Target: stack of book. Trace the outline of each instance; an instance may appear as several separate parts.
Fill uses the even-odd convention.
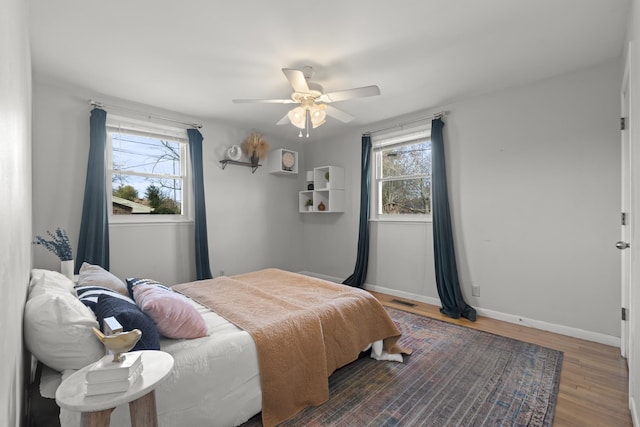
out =
[[[141,375],[143,367],[141,352],[123,353],[124,360],[118,363],[113,361],[113,355],[106,355],[92,366],[86,374],[86,396],[100,395],[127,391],[132,384],[134,384]]]

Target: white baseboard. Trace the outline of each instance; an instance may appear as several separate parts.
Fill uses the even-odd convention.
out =
[[[474,307],[478,315],[515,324],[520,324],[529,327],[595,342],[620,348],[621,344],[620,338],[604,334],[558,324],[551,323],[486,309]],[[418,301],[429,304],[440,306],[440,300],[436,298],[423,296],[365,283],[365,289],[390,295]],[[342,283],[344,279],[315,273],[306,271],[302,271],[298,273],[338,283]]]
[[[638,412],[638,408],[635,404],[634,400],[630,395],[629,400],[629,406],[632,419],[632,425],[635,426],[640,426],[640,415]]]
[[[333,282],[337,283],[341,283],[345,280],[343,279],[332,276],[325,275],[308,271],[298,271],[299,274],[301,274],[309,276],[314,277]]]

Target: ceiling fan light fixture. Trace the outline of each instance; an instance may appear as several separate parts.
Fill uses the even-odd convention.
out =
[[[312,126],[314,129],[322,125],[327,122],[324,120],[320,121],[312,121]]]
[[[288,112],[288,117],[291,123],[295,126],[301,129],[304,129],[306,124],[305,122],[306,116],[306,110],[301,107],[296,107]]]
[[[324,110],[325,105],[314,105],[310,110],[310,117],[313,128],[317,128],[326,122],[326,113]]]

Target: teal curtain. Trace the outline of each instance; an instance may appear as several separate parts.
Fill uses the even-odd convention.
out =
[[[106,146],[106,111],[96,107],[91,111],[90,122],[90,143],[81,222],[74,271],[77,275],[83,262],[102,266],[105,270],[109,270],[109,236],[107,199],[105,154]]]
[[[462,294],[458,276],[448,197],[443,132],[444,123],[440,117],[432,121],[431,137],[432,145],[432,203],[434,254],[437,290],[442,304],[441,312],[449,317],[454,318],[464,317],[472,321],[476,321],[476,311],[466,303]]]
[[[371,156],[372,148],[370,135],[366,134],[362,136],[361,173],[360,204],[359,227],[359,232],[356,263],[353,274],[342,283],[350,286],[363,288],[366,279],[369,254],[369,229],[370,207],[370,180]]]
[[[188,129],[189,150],[191,162],[195,213],[194,217],[195,221],[195,252],[196,276],[198,280],[209,279],[213,277],[211,273],[209,257],[206,217],[203,172],[202,147],[203,135],[196,129]]]

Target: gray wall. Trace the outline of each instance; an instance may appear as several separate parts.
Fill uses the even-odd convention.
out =
[[[31,122],[30,107],[31,85],[30,55],[26,19],[26,4],[20,0],[0,0],[0,66],[0,200],[4,201],[0,212],[0,292],[2,304],[0,311],[0,400],[0,426],[21,426],[23,375],[22,315],[31,264],[31,147],[30,134]]]
[[[301,225],[298,220],[297,201],[298,177],[272,175],[262,166],[253,175],[247,167],[229,166],[223,171],[219,163],[227,146],[241,143],[251,130],[237,129],[217,123],[129,103],[36,75],[34,79],[33,121],[34,233],[39,234],[59,226],[68,231],[75,250],[79,232],[88,152],[90,98],[117,106],[203,124],[203,158],[211,266],[215,276],[222,270],[228,275],[268,267],[295,269],[300,263],[299,249]],[[111,271],[119,277],[149,277],[170,284],[195,280],[195,268],[193,264],[193,223],[172,225],[127,225],[119,224],[110,226],[110,243]],[[59,260],[40,247],[34,250],[34,265],[39,268],[59,269]],[[273,140],[266,135],[272,148],[286,147],[295,150],[299,149],[297,144]],[[115,114],[124,112],[113,110]]]
[[[619,338],[620,277],[617,251],[612,247],[619,235],[619,134],[617,129],[621,64],[617,61],[521,87],[480,96],[445,107],[450,113],[445,119],[450,195],[463,291],[472,305],[484,310]],[[218,163],[226,146],[241,142],[250,131],[203,119],[204,159],[210,250],[213,272],[231,274],[272,266],[344,278],[352,272],[356,250],[359,196],[360,133],[355,133],[327,141],[315,141],[304,144],[271,141],[272,148],[287,147],[301,152],[300,171],[327,165],[345,166],[347,208],[345,214],[297,214],[297,192],[305,187],[304,172],[295,177],[270,175],[263,167],[253,174],[246,168],[229,166],[223,171]],[[61,226],[66,228],[77,242],[87,154],[89,98],[179,118],[178,114],[130,104],[36,76],[34,87],[34,233]],[[393,224],[380,222],[371,224],[371,258],[368,285],[426,301],[436,300],[430,224]],[[174,227],[112,226],[111,270],[120,277],[149,276],[170,284],[193,279],[191,225]],[[36,249],[34,266],[58,269],[58,262],[52,255]],[[481,286],[481,298],[470,297],[472,284]],[[387,122],[369,126],[374,129],[386,126]]]
[[[593,68],[540,81],[526,86],[485,95],[446,106],[445,137],[450,196],[460,277],[467,302],[482,309],[616,337],[620,337],[620,277],[619,254],[614,245],[619,236],[620,174],[619,96],[621,80],[621,62],[616,61]],[[344,214],[327,217],[304,215],[304,270],[344,279],[351,273],[355,262],[359,205],[360,134],[352,134],[333,140],[307,145],[306,160],[310,166],[335,165],[345,167],[347,208]],[[428,301],[437,298],[434,273],[431,224],[372,222],[368,285]],[[481,298],[471,297],[471,285],[481,286]],[[361,131],[383,128],[389,123],[382,123]],[[390,123],[401,123],[410,117],[403,117]]]

